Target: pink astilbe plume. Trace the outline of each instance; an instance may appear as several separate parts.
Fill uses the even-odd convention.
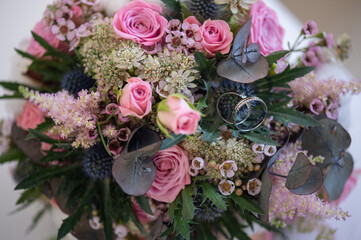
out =
[[[28,97],[30,101],[38,105],[42,111],[54,120],[56,126],[51,129],[52,134],[59,135],[63,138],[67,139],[72,137],[76,137],[72,145],[76,148],[80,146],[84,148],[88,148],[95,143],[95,139],[90,139],[87,135],[87,131],[96,129],[96,114],[98,111],[98,104],[100,100],[100,92],[88,92],[88,90],[83,90],[78,93],[78,97],[75,98],[65,90],[54,94],[48,93],[41,93],[32,90],[28,91],[25,90],[24,97]]]
[[[298,105],[305,106],[309,108],[310,104],[316,99],[326,102],[328,100],[338,104],[342,95],[349,93],[354,94],[359,94],[361,87],[361,80],[354,80],[348,81],[338,80],[332,77],[325,80],[319,79],[315,73],[311,73],[307,75],[290,82],[289,85],[291,87],[293,100],[292,101],[294,105]]]
[[[344,212],[343,210],[332,205],[319,198],[316,193],[309,195],[297,195],[290,192],[285,186],[285,178],[271,175],[272,187],[272,191],[269,203],[270,208],[269,209],[270,219],[271,223],[280,227],[284,227],[299,217],[303,217],[311,215],[319,216],[323,218],[327,218],[344,219],[349,216],[348,212]],[[301,151],[298,143],[291,143],[280,154],[270,171],[282,175],[286,176],[291,168],[296,158],[297,153]]]

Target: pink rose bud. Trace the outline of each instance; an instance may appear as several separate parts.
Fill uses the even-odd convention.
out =
[[[24,105],[22,113],[18,116],[17,121],[16,119],[17,126],[27,131],[29,128],[34,129],[40,124],[44,122],[45,120],[43,112],[38,108],[38,106],[28,101]]]
[[[259,43],[262,55],[267,55],[272,52],[282,50],[282,42],[284,34],[284,30],[279,23],[276,12],[266,6],[266,5],[263,1],[259,0],[257,4],[252,4],[250,11],[250,15],[252,16],[252,25],[250,33],[250,43]]]
[[[178,195],[181,190],[185,188],[185,184],[186,185],[191,183],[189,172],[189,160],[187,152],[178,146],[176,145],[172,147],[158,152],[153,159],[154,162],[157,168],[156,178],[147,194],[147,196],[158,201],[170,203],[174,201]]]
[[[122,92],[119,103],[120,107],[119,108],[121,112],[122,116],[134,116],[139,118],[143,118],[145,116],[151,111],[152,103],[152,90],[151,85],[147,82],[137,77],[133,77],[129,79],[128,78],[128,82],[123,89]]]
[[[160,110],[160,107],[158,107],[158,113],[157,118],[161,125],[171,130],[176,134],[184,134],[188,135],[193,134],[196,130],[201,117],[201,113],[199,111],[192,109],[187,101],[183,98],[179,97],[175,95],[170,95],[167,99],[162,101],[160,104],[161,107],[164,103],[165,105],[164,110]]]
[[[146,46],[151,46],[157,43],[162,42],[164,37],[168,22],[166,18],[162,16],[162,7],[159,5],[151,3],[148,3],[142,0],[136,0],[127,4],[119,9],[116,13],[114,17],[113,24],[114,29],[117,35],[122,39],[129,39],[137,42],[142,44]]]
[[[221,52],[222,54],[226,54],[230,51],[230,47],[233,40],[233,34],[230,29],[229,25],[225,21],[221,20],[208,20],[203,23],[201,30],[201,34],[203,39],[201,43],[203,47],[207,53],[207,57],[214,57],[217,51]]]

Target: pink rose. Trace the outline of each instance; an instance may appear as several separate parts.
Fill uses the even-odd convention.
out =
[[[161,6],[151,3],[147,3],[142,0],[136,0],[127,4],[119,9],[116,13],[114,17],[113,24],[114,29],[118,36],[123,39],[130,39],[146,46],[151,46],[163,41],[163,40],[168,22],[161,14],[162,10]]]
[[[189,172],[189,159],[187,153],[183,149],[176,145],[172,147],[158,152],[153,160],[157,168],[156,178],[147,194],[149,197],[154,199],[158,201],[172,203],[179,193],[186,185],[191,183]]]
[[[230,51],[230,47],[233,39],[233,34],[230,29],[229,25],[223,20],[208,20],[203,23],[201,29],[201,33],[203,39],[201,43],[203,47],[207,53],[207,57],[214,57],[217,51],[221,52],[222,54],[226,54]]]
[[[119,108],[121,112],[122,116],[135,116],[139,118],[143,118],[146,115],[151,111],[152,103],[152,90],[151,85],[147,82],[137,77],[133,77],[129,79],[128,78],[128,82],[123,89],[122,92],[119,103]]]
[[[169,96],[165,101],[169,111],[158,111],[158,115],[157,117],[160,123],[164,126],[172,131],[176,134],[185,134],[189,135],[194,133],[197,129],[198,123],[201,117],[201,113],[191,108],[185,99],[174,96]]]
[[[24,105],[22,113],[18,116],[18,117],[16,121],[18,127],[20,127],[25,130],[27,131],[29,128],[33,129],[37,127],[37,126],[45,121],[44,115],[42,111],[34,104],[28,101]]]
[[[284,32],[283,28],[280,25],[278,21],[277,14],[271,9],[267,7],[263,1],[259,0],[258,4],[252,4],[250,11],[250,15],[252,16],[252,25],[250,33],[250,43],[259,43],[262,55],[267,55],[272,52],[282,50],[282,43]]]
[[[55,37],[57,36],[53,34],[50,28],[46,26],[43,22],[44,21],[39,21],[35,26],[33,30],[35,33],[45,39],[49,44],[55,48],[59,48],[60,42],[61,41]],[[35,41],[33,37],[30,42],[30,44],[26,51],[30,54],[35,56],[37,57],[41,57],[45,54],[46,50],[36,41]]]

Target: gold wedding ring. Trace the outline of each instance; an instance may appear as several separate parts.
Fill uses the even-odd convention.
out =
[[[263,123],[266,118],[267,110],[267,106],[263,100],[255,96],[247,97],[243,94],[238,93],[234,92],[226,92],[221,95],[217,100],[217,104],[216,108],[219,115],[223,121],[231,125],[234,125],[238,130],[243,131],[251,131],[259,127]],[[234,95],[241,98],[235,107],[232,112],[232,119],[228,119],[223,116],[219,110],[222,97],[226,96],[229,95]],[[261,105],[262,109],[257,111],[261,111],[260,117],[258,117],[248,125],[246,123],[254,112],[257,112],[253,109],[257,103]],[[246,116],[241,119],[237,119],[237,113],[246,106],[247,108],[247,112]]]

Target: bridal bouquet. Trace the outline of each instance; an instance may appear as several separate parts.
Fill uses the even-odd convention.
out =
[[[355,94],[360,91],[361,81],[320,80],[315,69],[333,59],[345,60],[350,52],[350,39],[343,34],[336,42],[333,36],[319,31],[315,22],[306,22],[297,39],[287,50],[282,48],[283,30],[275,12],[259,0],[197,0],[180,2],[176,0],[146,1],[57,0],[47,7],[42,18],[33,29],[31,42],[26,50],[15,50],[29,61],[26,74],[34,80],[33,84],[26,85],[14,82],[0,82],[1,86],[13,93],[0,98],[22,98],[26,100],[22,112],[14,121],[1,121],[1,162],[17,161],[14,177],[18,183],[15,190],[24,190],[17,203],[24,207],[45,195],[49,201],[35,219],[39,218],[52,204],[68,215],[59,229],[57,240],[71,233],[78,239],[250,239],[250,229],[255,225],[281,233],[284,227],[296,221],[314,221],[313,227],[322,226],[322,219],[330,218],[345,219],[350,215],[333,204],[345,195],[344,187],[353,176],[353,160],[347,150],[351,142],[350,135],[337,121],[340,96],[349,93]],[[321,237],[328,237],[332,232],[322,231]]]

